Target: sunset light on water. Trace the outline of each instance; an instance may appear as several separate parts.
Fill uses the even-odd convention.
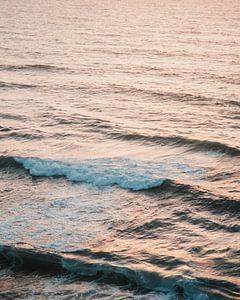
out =
[[[239,1],[229,0],[218,1],[106,0],[68,0],[33,1],[1,0],[0,23],[0,299],[66,299],[233,300],[240,299],[240,106],[239,84],[240,80],[240,12]]]

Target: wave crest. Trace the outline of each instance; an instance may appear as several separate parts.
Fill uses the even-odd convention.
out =
[[[119,187],[136,191],[149,189],[160,186],[164,183],[165,178],[156,177],[153,170],[146,169],[144,165],[138,164],[137,162],[128,160],[113,160],[109,159],[97,160],[88,160],[80,162],[71,162],[36,158],[6,157],[2,157],[0,160],[0,166],[5,167],[11,166],[16,167],[21,167],[28,171],[32,176],[55,177],[62,176],[72,182],[81,182],[93,185],[99,187],[104,187],[117,185]]]

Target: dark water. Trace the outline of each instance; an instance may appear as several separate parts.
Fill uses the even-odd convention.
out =
[[[207,300],[240,299],[240,123],[239,66],[240,18],[239,1],[176,1],[135,1],[89,1],[65,0],[55,1],[9,1],[1,1],[0,20],[0,274],[0,299],[178,299]]]

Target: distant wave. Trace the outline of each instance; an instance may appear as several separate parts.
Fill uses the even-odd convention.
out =
[[[148,136],[140,134],[123,133],[119,133],[111,133],[112,136],[119,139],[131,141],[139,141],[157,144],[164,145],[182,146],[186,146],[193,150],[198,151],[213,151],[225,154],[232,156],[240,156],[240,149],[219,142],[206,140],[202,140],[192,139],[180,136],[162,136],[156,135],[152,136]]]
[[[77,114],[73,115],[69,117],[58,115],[50,114],[52,115],[47,115],[47,117],[52,117],[50,118],[57,122],[57,124],[63,125],[68,124],[75,124],[83,126],[90,128],[93,128],[93,131],[96,129],[96,131],[101,131],[105,132],[107,129],[111,130],[114,128],[116,128],[116,125],[112,126],[110,121],[97,118],[93,118],[89,116]],[[47,114],[42,115],[45,117],[46,115]]]
[[[0,88],[10,88],[25,89],[29,89],[39,87],[38,85],[28,84],[20,83],[6,82],[0,81]]]
[[[11,129],[7,127],[0,126],[0,132],[7,132],[11,131]],[[0,115],[1,117],[1,113]]]
[[[32,140],[41,139],[44,137],[40,134],[34,133],[30,133],[18,131],[15,131],[8,128],[6,128],[4,129],[2,131],[0,127],[0,132],[3,132],[3,134],[0,134],[0,139],[6,139],[4,138],[10,139],[8,138],[21,139],[25,139]]]
[[[0,118],[14,120],[26,121],[24,120],[28,119],[24,116],[22,116],[14,114],[0,112]],[[1,126],[0,126],[1,129],[3,127]]]
[[[47,71],[54,71],[65,70],[65,68],[46,64],[26,64],[24,65],[0,65],[0,70],[12,71],[25,70],[30,70]]]
[[[204,105],[204,104],[208,105],[212,102],[213,98],[206,97],[202,95],[196,95],[189,93],[177,93],[154,89],[148,89],[131,86],[125,85],[120,85],[112,84],[110,87],[112,92],[117,93],[115,94],[120,94],[124,93],[138,95],[143,95],[147,97],[151,97],[151,99],[155,99],[155,97],[158,101],[159,99],[168,101],[171,100],[179,102],[189,103],[199,105]]]
[[[37,249],[25,244],[19,244],[15,245],[0,245],[0,260],[2,265],[11,266],[15,271],[20,270],[29,270],[34,272],[43,270],[51,273],[56,272],[60,273],[67,272],[77,275],[79,279],[83,278],[90,281],[95,280],[124,286],[128,285],[139,289],[139,287],[145,289],[160,292],[164,295],[176,300],[185,299],[202,299],[206,300],[210,298],[206,294],[210,292],[211,287],[214,286],[215,296],[220,295],[219,299],[227,299],[220,296],[224,290],[224,295],[230,299],[235,299],[240,296],[240,292],[237,286],[228,282],[213,280],[206,278],[185,278],[179,275],[173,276],[164,276],[159,273],[140,269],[135,269],[125,266],[111,263],[107,261],[92,259],[84,253],[60,253],[45,251]]]

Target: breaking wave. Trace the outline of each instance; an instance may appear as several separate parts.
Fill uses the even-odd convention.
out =
[[[11,266],[13,270],[29,270],[35,272],[39,272],[44,271],[50,274],[55,273],[66,273],[76,274],[76,278],[91,281],[95,280],[117,285],[122,286],[127,286],[133,288],[141,288],[147,291],[153,291],[160,292],[169,299],[186,299],[193,300],[224,299],[238,299],[240,292],[237,286],[231,283],[205,278],[195,278],[185,277],[178,275],[167,276],[157,272],[138,269],[113,262],[109,262],[104,252],[99,255],[95,254],[95,259],[91,257],[91,252],[85,251],[63,253],[51,252],[44,250],[37,249],[27,244],[19,244],[15,245],[0,245],[0,262],[2,266]],[[212,292],[210,288],[214,287],[214,298],[210,298]]]
[[[1,157],[0,162],[0,167],[14,166],[15,167],[21,167],[28,171],[32,176],[53,177],[62,176],[72,182],[81,182],[93,185],[99,187],[113,186],[116,185],[122,188],[129,189],[136,191],[154,188],[162,185],[165,179],[155,175],[154,173],[154,169],[145,168],[147,164],[143,165],[136,163],[138,162],[127,160],[113,160],[109,159],[97,160],[88,160],[80,162],[73,162],[35,158],[5,157]]]

